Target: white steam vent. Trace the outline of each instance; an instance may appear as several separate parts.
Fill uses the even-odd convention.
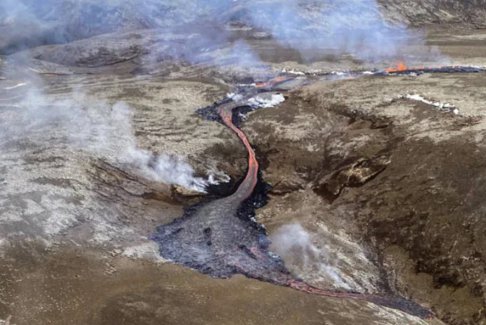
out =
[[[349,240],[345,234],[328,230],[325,225],[321,225],[317,234],[310,233],[299,224],[295,223],[282,226],[271,236],[272,243],[271,249],[283,259],[287,267],[292,273],[301,278],[306,282],[321,288],[343,290],[350,290],[360,292],[371,292],[375,290],[378,271],[374,265],[367,259],[361,247]]]

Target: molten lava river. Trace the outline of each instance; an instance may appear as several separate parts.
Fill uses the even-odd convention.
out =
[[[296,76],[281,75],[266,82],[237,89],[238,96],[225,99],[209,107],[197,111],[204,118],[222,123],[236,134],[246,148],[248,155],[248,169],[245,177],[234,192],[228,196],[197,204],[186,209],[184,215],[169,224],[159,226],[151,238],[159,244],[160,254],[165,258],[174,262],[194,269],[214,277],[227,278],[237,274],[291,288],[311,294],[347,299],[363,300],[384,306],[400,310],[425,319],[433,316],[432,312],[416,303],[398,296],[374,294],[364,294],[352,292],[332,291],[314,287],[295,277],[288,271],[281,258],[269,250],[269,241],[264,227],[255,221],[255,209],[266,203],[266,185],[260,177],[259,166],[255,153],[245,133],[238,127],[242,114],[251,110],[250,99],[259,93],[294,88],[313,81],[327,78],[330,74],[301,77],[296,83]],[[460,72],[467,73],[481,72],[481,69],[466,67],[451,67],[410,69],[401,63],[396,68],[372,72],[375,76],[383,76],[407,74]],[[339,74],[341,78],[354,78],[371,72],[348,72]]]

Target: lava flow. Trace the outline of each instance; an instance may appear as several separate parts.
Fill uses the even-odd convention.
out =
[[[218,108],[218,112],[224,123],[228,127],[234,132],[235,132],[240,139],[243,143],[248,153],[248,170],[245,178],[238,188],[236,192],[231,195],[242,201],[250,197],[254,190],[258,180],[258,175],[259,165],[255,155],[255,153],[245,134],[238,128],[234,125],[232,121],[233,113],[233,105],[222,105]]]
[[[269,242],[263,228],[252,220],[256,203],[254,197],[258,197],[258,167],[258,162],[245,134],[232,123],[232,110],[240,105],[232,101],[219,105],[217,110],[223,122],[238,135],[247,148],[249,155],[249,164],[246,176],[237,189],[232,195],[188,208],[183,216],[169,224],[158,227],[152,238],[159,243],[160,252],[163,257],[213,276],[226,278],[238,273],[243,274],[249,277],[267,280],[274,279],[281,284],[292,278],[280,259],[268,251]]]
[[[379,71],[373,74],[376,75],[413,75],[418,75],[426,73],[476,73],[483,72],[486,70],[482,67],[466,66],[449,66],[431,67],[427,67],[421,66],[411,67],[407,66],[404,62],[400,62],[394,67],[388,68],[381,72]]]
[[[233,194],[207,203],[194,206],[186,210],[183,216],[169,224],[158,227],[152,239],[159,243],[159,249],[162,256],[172,261],[198,270],[203,273],[217,277],[226,278],[236,274],[242,274],[248,277],[291,288],[307,293],[329,297],[362,300],[403,311],[422,318],[430,318],[433,314],[428,310],[415,303],[400,297],[385,296],[347,292],[338,292],[316,288],[291,275],[280,258],[269,251],[269,241],[263,227],[252,220],[257,202],[259,178],[259,165],[254,152],[247,137],[233,122],[235,110],[243,105],[227,100],[204,111],[205,116],[211,119],[215,119],[214,113],[217,113],[221,121],[237,135],[244,145],[248,153],[248,170],[244,179]],[[281,82],[287,81],[288,77],[266,83],[265,86],[273,86]]]
[[[398,62],[400,63],[397,63],[396,67],[391,67],[384,70],[389,73],[403,72],[408,70],[408,66],[403,62]]]

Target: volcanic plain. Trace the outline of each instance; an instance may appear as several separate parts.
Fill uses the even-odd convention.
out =
[[[295,225],[290,232],[312,237],[308,253],[273,246],[291,272],[316,287],[371,293],[390,293],[407,297],[431,309],[437,317],[427,321],[368,302],[316,296],[237,275],[229,279],[216,279],[164,260],[159,254],[157,245],[149,239],[156,227],[170,222],[183,214],[183,208],[201,201],[203,194],[142,177],[132,165],[120,163],[119,154],[128,144],[155,154],[167,153],[185,158],[200,178],[213,177],[221,182],[215,191],[227,191],[246,174],[247,156],[237,137],[222,125],[201,119],[195,111],[224,97],[234,85],[266,73],[235,70],[229,66],[216,68],[145,57],[135,46],[154,37],[151,31],[136,31],[119,38],[133,45],[128,53],[114,35],[104,35],[67,44],[42,46],[1,58],[0,99],[0,120],[6,135],[1,144],[0,179],[0,324],[458,324],[486,324],[486,229],[484,195],[486,191],[485,137],[486,133],[486,73],[369,76],[315,80],[283,94],[287,100],[279,106],[252,111],[241,126],[256,151],[264,180],[271,186],[268,205],[256,210],[256,220],[265,226],[272,241],[278,244],[286,225]],[[469,26],[459,28],[430,26],[427,33],[427,44],[438,48],[437,64],[486,66],[486,32]],[[341,58],[325,59],[306,64],[268,39],[253,38],[250,43],[273,71],[302,71],[385,68]],[[30,116],[18,112],[27,105],[50,107],[55,118],[30,122]],[[129,107],[129,113],[112,116],[119,102]],[[58,106],[75,107],[74,118],[56,110]],[[19,121],[28,121],[26,130],[7,131]],[[112,120],[130,125],[122,129]]]

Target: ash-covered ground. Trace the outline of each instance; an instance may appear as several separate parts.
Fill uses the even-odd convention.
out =
[[[52,1],[51,11],[36,9],[34,0],[0,4],[0,113],[0,324],[486,324],[486,243],[484,237],[485,149],[486,73],[367,76],[316,81],[284,93],[286,101],[280,105],[251,112],[241,126],[257,152],[264,180],[272,186],[267,206],[256,210],[256,220],[266,227],[275,252],[294,275],[319,288],[366,293],[388,293],[404,296],[432,309],[438,318],[426,321],[367,302],[315,296],[240,276],[218,280],[161,259],[156,243],[149,239],[157,227],[183,215],[183,209],[204,199],[204,189],[226,195],[246,172],[246,152],[236,137],[221,124],[201,119],[195,112],[234,91],[234,86],[264,80],[282,72],[318,72],[382,69],[401,59],[416,65],[457,65],[486,66],[485,1],[363,1],[388,21],[414,26],[368,39],[370,51],[361,51],[353,41],[332,49],[297,43],[283,36],[300,37],[300,33],[284,33],[264,22],[265,15],[251,5],[209,6],[208,12],[218,11],[218,19],[197,20],[196,27],[175,28],[175,21],[194,19],[190,14],[200,9],[189,1],[180,6],[152,7],[152,0],[136,7],[131,0],[117,10],[85,1],[86,7],[71,1]],[[341,15],[344,9],[329,0],[329,9],[338,6],[337,25],[345,18],[350,26],[359,15]],[[383,28],[371,11],[367,13],[370,28]],[[392,51],[378,51],[391,42]],[[276,2],[265,1],[271,10]],[[306,9],[315,12],[315,3]],[[332,34],[323,41],[337,38]]]

